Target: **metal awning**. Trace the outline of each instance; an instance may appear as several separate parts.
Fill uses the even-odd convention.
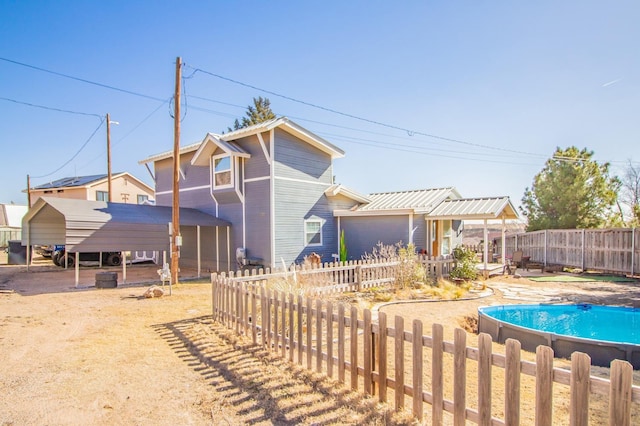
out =
[[[453,199],[445,200],[424,217],[428,220],[442,220],[446,219],[461,220],[487,220],[518,219],[519,215],[508,197],[469,198]]]
[[[168,225],[172,218],[172,207],[161,206],[113,203],[98,201],[79,200],[50,197],[41,197],[24,217],[22,224],[23,228],[22,237],[23,245],[46,244],[56,244],[65,245],[68,252],[121,251],[160,251],[169,249]],[[189,208],[180,208],[180,226],[219,226],[230,227],[230,223],[198,210]]]

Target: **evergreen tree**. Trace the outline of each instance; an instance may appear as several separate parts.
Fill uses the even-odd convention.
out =
[[[522,203],[521,211],[528,219],[527,231],[546,229],[569,229],[602,227],[615,218],[613,213],[621,183],[618,178],[609,176],[609,163],[599,164],[592,159],[594,153],[585,149],[579,150],[573,146],[564,150],[557,148],[552,158],[547,161],[542,171],[535,176],[531,189],[526,188]]]
[[[241,122],[237,119],[235,120],[233,128],[228,127],[228,131],[238,130],[276,118],[275,113],[271,110],[269,98],[257,97],[259,98],[253,98],[253,105],[249,105],[245,113],[246,117],[242,117]]]

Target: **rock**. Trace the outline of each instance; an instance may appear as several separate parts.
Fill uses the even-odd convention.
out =
[[[161,297],[165,294],[163,289],[159,287],[154,285],[147,289],[143,295],[143,297],[148,298]]]

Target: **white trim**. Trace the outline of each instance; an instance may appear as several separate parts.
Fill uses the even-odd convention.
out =
[[[205,186],[201,186],[186,188],[180,188],[180,192],[185,192],[197,190],[208,189],[211,187],[209,186],[203,185]],[[156,192],[155,194],[156,196],[161,195],[166,195],[171,194],[174,192],[172,191],[162,191],[160,192]]]
[[[235,181],[235,162],[233,157],[227,153],[220,155],[215,155],[211,156],[210,165],[211,182],[212,186],[212,190],[225,189],[233,188]],[[230,176],[230,181],[228,184],[220,185],[215,185],[215,173],[216,175],[215,166],[215,160],[226,158],[230,159],[229,160],[229,168],[228,172]],[[224,172],[218,172],[221,173],[227,173],[226,169]]]
[[[184,171],[183,172],[182,167],[178,167],[179,173],[183,180],[186,180],[186,177]]]
[[[269,169],[270,169],[270,230],[269,230],[271,250],[271,267],[275,267],[276,257],[275,230],[275,166],[275,130],[271,128],[269,133],[270,143],[270,157],[271,161]]]
[[[329,183],[315,181],[307,180],[278,176],[274,176],[275,179],[288,181],[304,183],[308,184],[312,184],[329,187],[332,184],[327,184]]]
[[[255,182],[268,180],[271,178],[268,176],[263,176],[261,177],[260,177],[245,179],[244,182],[247,183]]]
[[[235,182],[242,183],[242,191],[240,191],[239,185],[234,185],[234,189],[241,203],[244,205],[245,199],[245,195],[244,181],[241,182],[240,177],[240,169],[242,166],[242,176],[244,176],[244,160],[241,164],[239,158],[232,159],[235,163],[235,171],[236,169],[235,178]]]
[[[242,186],[242,191],[243,193],[241,199],[240,199],[242,207],[242,246],[246,248],[246,205],[244,196],[245,190],[245,183],[243,179]],[[242,163],[243,173],[243,177],[244,175],[244,160]]]
[[[258,139],[266,160],[269,165],[271,165],[271,161],[270,154],[268,151],[261,133],[257,133],[256,135]]]
[[[365,210],[361,211],[341,210],[333,210],[333,217],[350,216],[357,216],[361,217],[372,216],[398,216],[411,215],[416,213],[413,209],[391,209],[387,210]]]
[[[303,231],[304,247],[314,247],[323,246],[323,228],[325,221],[320,218],[311,218],[303,220]],[[319,223],[320,225],[319,231],[320,239],[320,243],[308,243],[307,240],[307,226],[306,228],[307,223]]]

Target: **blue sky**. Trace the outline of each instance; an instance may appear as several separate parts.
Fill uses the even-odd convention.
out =
[[[621,173],[628,160],[639,162],[640,108],[640,3],[633,1],[444,2],[320,1],[299,2],[115,1],[0,1],[0,143],[2,148],[0,202],[26,204],[26,175],[32,176],[32,186],[67,176],[106,173],[106,130],[99,117],[108,113],[121,124],[112,126],[112,170],[130,172],[151,185],[151,177],[138,160],[173,148],[173,125],[168,100],[173,94],[176,56],[183,58],[186,99],[181,138],[183,146],[201,140],[207,132],[222,132],[242,115],[254,96],[268,96],[276,114],[288,117],[347,151],[345,158],[335,161],[336,181],[362,193],[455,186],[464,197],[509,195],[515,205],[558,145],[592,149],[598,162],[611,161],[613,173]],[[289,100],[285,96],[346,114],[342,115]],[[254,88],[209,75],[214,73]]]

